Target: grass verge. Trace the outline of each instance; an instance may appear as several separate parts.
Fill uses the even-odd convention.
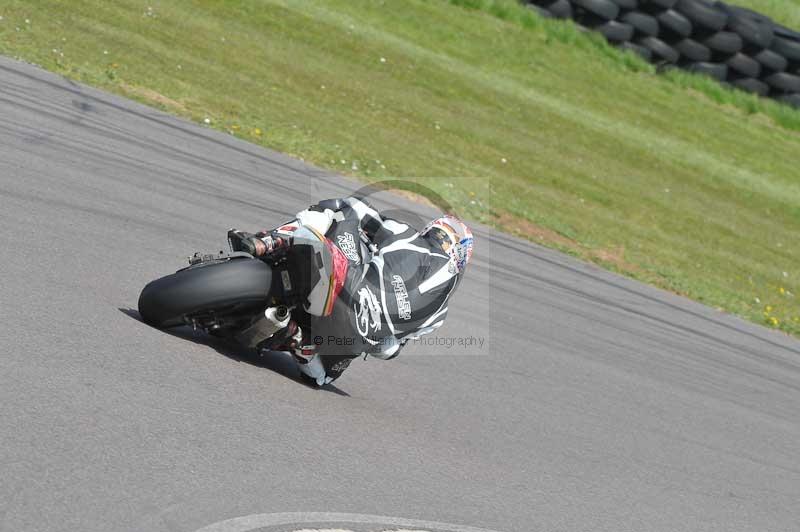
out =
[[[564,22],[542,20],[512,1],[409,0],[401,3],[372,0],[292,0],[48,1],[7,0],[0,9],[0,53],[25,59],[72,78],[119,93],[337,171],[369,179],[397,176],[444,176],[417,179],[458,206],[467,217],[486,222],[755,321],[800,335],[800,251],[797,238],[800,216],[800,112],[721,88],[700,78],[677,72],[659,77],[649,65]]]

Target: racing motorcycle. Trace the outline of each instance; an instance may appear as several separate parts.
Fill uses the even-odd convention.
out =
[[[249,348],[260,349],[278,331],[286,326],[294,309],[313,312],[317,315],[328,315],[345,282],[349,261],[329,239],[302,227],[291,227],[293,246],[279,249],[263,257],[255,257],[236,246],[237,235],[233,230],[228,233],[232,251],[215,254],[196,253],[189,258],[189,266],[147,284],[141,292],[138,303],[139,314],[146,323],[159,328],[170,328],[188,325],[212,335],[233,339]],[[361,250],[363,256],[373,250],[362,233]]]

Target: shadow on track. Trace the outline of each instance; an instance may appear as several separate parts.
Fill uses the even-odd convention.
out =
[[[259,354],[235,345],[221,338],[216,338],[201,332],[196,332],[187,326],[168,330],[156,329],[162,332],[178,338],[211,348],[223,355],[238,362],[248,363],[257,367],[270,370],[289,379],[302,384],[310,388],[322,390],[343,396],[350,397],[348,393],[331,384],[320,387],[312,386],[302,379],[296,363],[288,354],[281,352],[266,352]],[[133,309],[121,307],[117,309],[127,316],[145,325],[150,326],[142,320],[138,311]]]

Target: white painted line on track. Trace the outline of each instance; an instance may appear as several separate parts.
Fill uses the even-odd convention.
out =
[[[309,529],[306,528],[293,531],[291,532],[355,532],[349,529]],[[432,532],[428,530],[395,529],[397,530],[384,530],[381,532]]]
[[[446,523],[385,516],[362,514],[315,512],[294,512],[286,513],[255,514],[233,518],[211,524],[197,530],[195,532],[249,532],[270,526],[283,525],[294,525],[328,523],[352,523],[376,525],[384,527],[388,526],[410,528],[409,532],[426,532],[425,528],[437,532],[500,532],[500,531]]]
[[[351,530],[347,529],[307,529],[303,528],[305,529],[300,529],[293,532],[354,532]]]

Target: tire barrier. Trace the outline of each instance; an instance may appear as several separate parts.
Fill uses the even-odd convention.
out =
[[[646,60],[662,66],[674,66],[715,79],[729,86],[763,97],[769,97],[800,109],[800,33],[777,23],[768,17],[752,10],[718,1],[712,3],[707,0],[522,0],[528,7],[549,18],[572,19],[582,26],[601,34],[613,45],[637,53]]]

